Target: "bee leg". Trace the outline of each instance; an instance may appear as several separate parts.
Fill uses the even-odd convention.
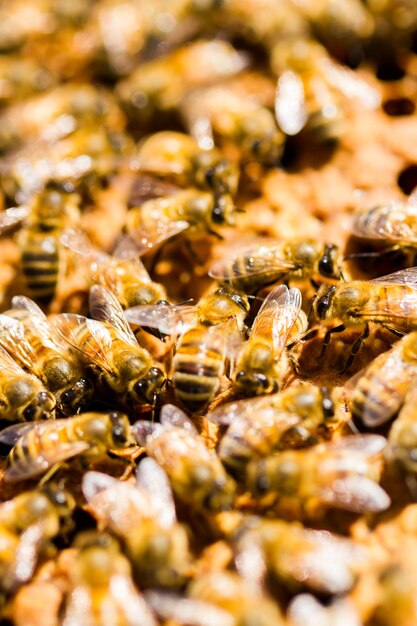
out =
[[[352,363],[355,357],[358,353],[363,342],[369,335],[369,328],[368,324],[365,324],[364,331],[360,337],[354,342],[349,356],[341,373],[346,372]]]
[[[40,487],[44,486],[54,475],[59,469],[61,469],[69,467],[67,463],[55,463],[42,478],[39,482],[38,485]]]
[[[392,333],[397,337],[401,338],[403,337],[405,333],[388,325],[382,324],[383,327],[388,330]]]
[[[319,359],[323,357],[328,346],[330,342],[332,334],[335,333],[339,333],[344,331],[345,330],[345,326],[346,325],[342,324],[341,325],[331,328],[327,331],[324,337],[321,351],[319,355],[318,356]]]

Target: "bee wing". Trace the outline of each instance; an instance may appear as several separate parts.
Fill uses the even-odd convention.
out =
[[[285,259],[283,248],[281,244],[256,244],[235,251],[229,256],[224,257],[212,265],[209,271],[210,276],[218,280],[228,280],[236,278],[242,278],[267,274],[285,274],[297,268],[294,263]]]
[[[160,415],[160,421],[163,426],[178,428],[183,428],[187,431],[194,436],[199,436],[196,428],[192,422],[188,417],[182,410],[175,406],[171,404],[167,404],[162,407]]]
[[[340,438],[340,439],[326,444],[326,449],[331,450],[350,450],[361,453],[366,456],[374,456],[383,451],[387,445],[387,441],[386,438],[380,435],[372,434],[359,434],[357,435],[347,436]]]
[[[22,366],[27,368],[29,371],[38,376],[42,376],[42,370],[36,353],[31,345],[25,336],[25,327],[20,321],[8,316],[4,314],[0,314],[0,345],[10,354],[16,358]]]
[[[373,110],[379,107],[381,103],[381,96],[378,90],[360,77],[355,72],[348,68],[340,65],[329,59],[323,59],[322,63],[327,81],[349,99],[357,100],[365,109]]]
[[[397,202],[393,202],[384,207],[376,207],[367,211],[359,213],[354,218],[351,230],[356,237],[362,238],[383,240],[387,242],[400,242],[417,243],[417,237],[416,228],[413,229],[409,219],[413,213],[416,218],[416,207],[405,207],[403,203]]]
[[[162,424],[154,423],[144,420],[138,420],[131,426],[132,433],[136,439],[137,443],[142,447],[146,447],[148,442],[152,437],[157,436],[163,432],[163,428]]]
[[[353,475],[341,478],[337,478],[328,488],[321,490],[321,499],[335,507],[350,511],[355,513],[380,512],[385,510],[389,507],[391,502],[389,497],[379,484],[364,476],[360,475]]]
[[[283,73],[278,80],[277,84],[275,100],[275,115],[279,126],[284,133],[291,136],[299,133],[304,127],[307,121],[308,117],[304,87],[300,78],[293,72],[288,70]]]
[[[47,347],[63,355],[67,356],[65,351],[55,339],[53,335],[53,330],[46,316],[34,301],[24,296],[16,296],[12,298],[12,309],[28,311],[29,315],[24,323],[31,328],[35,334],[40,340],[43,346]]]
[[[176,521],[176,516],[174,500],[170,483],[166,473],[153,458],[147,457],[141,461],[136,472],[137,486],[149,494],[152,503],[152,507],[155,517],[162,526],[169,527],[173,526]]]
[[[3,376],[17,377],[15,376],[25,377],[30,376],[10,355],[0,344],[0,367]],[[14,346],[14,350],[16,353],[16,346]]]
[[[380,277],[368,281],[372,284],[397,285],[400,286],[402,285],[417,289],[417,266],[402,270]]]
[[[386,315],[393,319],[406,319],[410,321],[417,320],[417,267],[412,267],[376,279],[372,279],[369,283],[388,287],[391,286],[406,287],[404,291],[400,289],[390,293],[388,289],[386,294],[381,290],[380,296],[373,306],[364,307],[356,313],[359,317],[372,319],[376,316]]]
[[[136,229],[129,233],[130,235],[137,245],[139,254],[141,255],[159,245],[190,227],[190,223],[185,220],[173,220],[163,219],[160,215],[153,224],[148,223]]]
[[[234,626],[237,620],[228,612],[212,604],[199,600],[182,597],[166,591],[147,591],[145,595],[151,606],[158,616],[164,620],[172,620],[173,622],[189,626]]]
[[[250,415],[259,411],[269,409],[271,405],[271,396],[262,396],[260,397],[240,400],[222,405],[207,414],[206,417],[211,422],[221,425],[229,425],[236,419]]]
[[[97,320],[107,322],[113,325],[124,340],[135,347],[139,346],[138,345],[136,338],[131,329],[120,304],[115,296],[108,288],[101,285],[94,285],[90,288],[89,297],[89,305],[91,316]]]
[[[129,577],[119,574],[111,576],[110,585],[110,592],[122,615],[125,617],[127,626],[157,626],[157,622],[152,613],[145,599],[138,591]]]
[[[339,599],[335,601],[329,606],[323,606],[314,596],[304,593],[296,596],[290,603],[288,613],[291,623],[295,626],[361,626],[362,622],[353,605],[348,599]]]
[[[123,260],[128,260],[136,265],[137,272],[138,277],[151,283],[151,279],[145,267],[139,258],[140,250],[134,240],[128,235],[124,234],[119,237],[115,248],[113,251],[113,258]]]
[[[212,124],[210,119],[210,115],[206,107],[204,107],[205,97],[205,92],[202,90],[196,90],[185,98],[182,104],[182,113],[185,123],[189,130],[190,135],[196,140],[200,149],[208,150],[214,147],[214,137]],[[203,97],[199,97],[202,93]]]
[[[176,335],[184,333],[192,326],[196,318],[197,310],[196,306],[182,305],[156,304],[158,305],[147,305],[137,306],[126,309],[125,314],[126,318],[130,323],[151,328],[155,328],[161,333],[167,335]]]
[[[109,373],[113,372],[113,364],[111,359],[112,351],[112,338],[108,330],[105,325],[98,321],[89,319],[80,315],[72,314],[61,314],[54,317],[52,324],[58,335],[63,341],[82,354],[88,363],[94,363]]]
[[[17,207],[12,207],[0,212],[0,235],[1,235],[20,223],[30,214],[30,207],[26,206],[19,206]]]
[[[19,541],[13,561],[5,577],[2,581],[2,585],[10,591],[16,586],[23,584],[31,579],[37,562],[40,546],[44,537],[44,524],[41,522],[29,526],[20,536]]]
[[[91,593],[86,586],[77,586],[72,589],[70,594],[69,594],[64,616],[62,622],[62,626],[91,626],[95,623],[95,619],[92,613],[92,600]]]
[[[62,244],[77,254],[84,256],[90,255],[96,251],[92,243],[89,239],[85,233],[80,230],[76,229],[71,229],[67,228],[62,234],[60,238]]]
[[[41,433],[43,429],[48,427],[48,422],[36,423],[38,422],[31,422],[29,423],[21,423],[13,424],[7,427],[0,432],[0,442],[5,444],[9,446],[14,446],[19,439],[27,432],[35,427],[39,429]],[[55,423],[60,420],[54,420],[54,424]]]

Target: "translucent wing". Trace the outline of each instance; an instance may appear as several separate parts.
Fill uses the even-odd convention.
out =
[[[28,315],[24,322],[25,326],[29,327],[40,340],[43,345],[65,356],[65,352],[54,338],[53,335],[53,330],[46,316],[33,300],[24,296],[16,296],[12,298],[12,305],[13,309],[27,311]]]
[[[331,450],[341,450],[339,449],[355,451],[361,453],[366,456],[373,456],[383,451],[387,445],[387,441],[386,438],[380,435],[370,434],[359,434],[361,435],[347,436],[326,444],[326,449]]]
[[[26,206],[19,206],[17,207],[12,207],[1,212],[0,213],[0,235],[6,232],[10,229],[22,222],[30,213],[30,207]]]
[[[327,81],[341,92],[347,98],[356,100],[365,108],[369,110],[373,110],[379,107],[381,103],[381,95],[377,89],[358,76],[355,72],[348,68],[340,65],[326,58],[322,60],[323,65]]]
[[[87,364],[94,363],[109,373],[113,373],[112,348],[112,337],[105,325],[98,321],[89,319],[80,315],[70,314],[61,314],[54,317],[52,324],[58,334],[62,340],[78,351],[82,356]]]
[[[7,572],[5,577],[2,581],[2,586],[9,591],[12,591],[17,585],[21,585],[30,580],[34,572],[38,557],[39,550],[44,536],[44,526],[41,521],[28,527],[20,536],[13,562]]]
[[[26,372],[10,355],[0,344],[0,366],[3,377],[9,376],[14,377],[18,376],[26,378],[31,375]]]
[[[299,77],[293,72],[288,70],[284,72],[280,77],[277,84],[275,102],[275,115],[279,126],[284,133],[291,136],[299,133],[304,127],[307,122],[308,116],[303,83]]]
[[[161,334],[170,335],[176,335],[184,333],[195,323],[198,309],[195,306],[185,305],[156,304],[158,305],[145,305],[128,308],[125,312],[126,319],[131,323],[146,327],[157,329]]]
[[[391,501],[386,492],[374,481],[362,475],[353,475],[336,479],[328,488],[321,491],[321,500],[334,506],[334,507],[360,514],[368,512],[378,512],[386,510],[390,505]]]
[[[271,401],[272,396],[259,396],[261,397],[240,400],[222,405],[207,414],[206,418],[214,423],[221,425],[228,425],[240,417],[244,418],[258,412],[270,409],[273,405]]]
[[[39,428],[39,433],[43,432],[41,426],[47,427],[47,422],[37,423],[39,422],[31,422],[29,423],[21,423],[13,424],[7,427],[0,432],[0,442],[1,442],[10,446],[14,446],[20,437],[21,437],[27,432],[35,427]]]
[[[163,433],[164,430],[162,424],[154,423],[148,421],[142,420],[137,420],[132,426],[132,433],[136,439],[137,443],[141,446],[146,447],[148,442],[153,437]]]
[[[264,275],[269,276],[280,276],[297,269],[295,263],[285,258],[284,248],[280,243],[276,244],[260,244],[256,243],[251,246],[245,247],[240,250],[236,251],[230,256],[215,262],[209,271],[209,275],[214,279],[226,281],[241,278]]]
[[[89,306],[91,315],[94,319],[112,324],[124,340],[134,347],[138,346],[136,338],[131,329],[120,304],[112,292],[107,288],[101,285],[94,285],[90,288],[89,297]]]
[[[356,215],[352,225],[352,233],[357,237],[371,239],[383,240],[389,243],[417,244],[417,208],[413,205],[408,205],[398,202],[393,202],[385,206],[378,206]]]
[[[194,436],[198,436],[198,432],[196,428],[192,422],[188,417],[182,410],[175,406],[171,404],[167,404],[162,407],[160,417],[160,421],[163,426],[166,426],[178,428],[183,428],[187,431]]]
[[[137,590],[129,577],[118,574],[111,577],[110,585],[110,591],[113,598],[121,613],[126,619],[126,626],[157,626],[157,622],[154,617],[144,598]]]
[[[229,613],[212,604],[203,601],[181,597],[171,593],[163,591],[147,591],[146,597],[152,607],[160,618],[164,620],[172,620],[179,624],[190,626],[234,626],[237,620]]]
[[[129,230],[129,234],[137,245],[139,254],[143,254],[147,251],[157,247],[165,241],[171,238],[190,227],[190,223],[185,220],[170,220],[159,216],[152,224],[148,219],[147,224],[133,230]]]
[[[411,322],[417,319],[417,267],[413,267],[368,281],[372,285],[381,285],[381,287],[387,287],[387,291],[381,290],[379,298],[375,298],[372,303],[361,308],[356,314],[359,318],[374,318],[378,316],[386,316],[393,319],[397,318]],[[390,289],[390,287],[399,287],[396,289]]]
[[[25,335],[25,328],[22,322],[3,314],[0,314],[0,345],[24,367],[37,376],[42,376],[42,368],[36,353],[27,339]]]
[[[123,234],[118,238],[117,243],[113,251],[113,257],[119,259],[132,260],[139,261],[139,264],[142,265],[138,258],[139,254],[139,250],[137,245],[133,239],[129,235]]]
[[[297,626],[361,626],[362,622],[352,603],[347,599],[339,599],[335,601],[330,605],[323,606],[314,596],[302,593],[296,596],[290,603],[288,614],[292,625]]]
[[[412,267],[392,273],[391,274],[376,278],[369,281],[372,284],[397,285],[404,285],[413,289],[417,289],[417,265],[416,267]]]
[[[144,490],[149,494],[152,504],[153,514],[155,518],[162,526],[169,527],[173,526],[176,520],[175,506],[171,487],[167,476],[165,472],[154,459],[148,457],[142,460],[139,466],[136,474],[138,487]]]

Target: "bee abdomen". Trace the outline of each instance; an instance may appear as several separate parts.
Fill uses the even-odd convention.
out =
[[[209,350],[209,355],[189,354],[182,354],[180,350],[174,359],[174,371],[173,382],[176,395],[181,402],[192,412],[202,409],[214,396],[219,386],[223,368],[223,358],[221,354],[213,350]]]
[[[36,234],[30,234],[22,250],[21,260],[22,264],[22,271],[25,278],[28,289],[35,297],[43,299],[53,298],[58,278],[59,264],[59,254],[57,240],[53,237],[46,237],[39,233]]]
[[[397,413],[401,405],[403,397],[393,387],[389,386],[388,381],[379,381],[377,394],[372,390],[370,381],[365,378],[359,383],[352,400],[352,405],[351,409],[354,416],[359,417],[365,426],[377,426],[386,422]]]

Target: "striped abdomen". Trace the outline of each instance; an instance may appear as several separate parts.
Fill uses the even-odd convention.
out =
[[[201,326],[187,331],[183,336],[178,346],[173,362],[173,383],[176,396],[184,405],[188,409],[193,412],[200,410],[206,406],[214,397],[219,387],[221,377],[223,373],[225,356],[224,347],[217,341],[210,342],[210,329]]]
[[[20,476],[27,477],[38,474],[40,469],[36,464],[36,458],[49,458],[54,459],[54,454],[60,444],[66,444],[77,439],[76,436],[70,437],[72,430],[72,424],[69,420],[68,423],[60,425],[54,423],[52,428],[43,431],[33,428],[20,437],[11,451],[8,458],[8,479],[19,479]],[[56,462],[61,460],[57,455]]]
[[[29,229],[25,234],[25,239],[21,249],[21,256],[22,270],[29,292],[36,298],[40,300],[47,301],[51,299],[54,295],[58,279],[59,267],[59,240],[57,236],[48,234],[36,229]]]

